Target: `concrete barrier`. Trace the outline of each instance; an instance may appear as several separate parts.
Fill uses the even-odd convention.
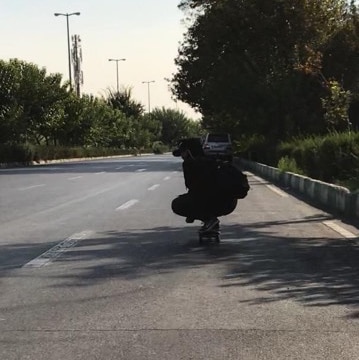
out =
[[[243,159],[239,159],[239,164],[246,169],[251,170],[255,173],[264,177],[271,181],[280,185],[291,189],[296,192],[321,205],[323,205],[327,208],[335,211],[347,216],[359,218],[359,194],[350,192],[350,190],[344,187],[328,183],[293,173],[280,171],[279,169],[262,164]]]

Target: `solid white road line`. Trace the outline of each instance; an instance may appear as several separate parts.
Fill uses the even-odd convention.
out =
[[[68,180],[75,180],[83,177],[81,176],[78,176],[74,177],[68,178]]]
[[[330,228],[341,235],[345,238],[356,238],[359,237],[350,232],[334,222],[335,221],[324,221],[323,224]]]
[[[273,185],[266,185],[270,190],[283,197],[289,197],[289,195],[283,191],[279,189],[279,188]]]
[[[116,208],[116,211],[121,210],[127,209],[137,203],[140,200],[135,199],[131,199],[133,200],[130,200],[120,206]]]
[[[106,171],[102,171],[100,172],[94,173],[98,175],[99,174],[104,174],[105,172]]]
[[[263,184],[265,184],[266,187],[277,194],[283,197],[289,197],[289,195],[274,185],[269,184],[268,185],[266,181],[261,178],[254,175],[252,175],[252,177]]]
[[[161,185],[158,184],[156,184],[152,186],[147,189],[147,190],[152,191],[159,187]]]
[[[19,188],[20,191],[26,191],[24,190],[34,189],[34,188],[46,186],[45,184],[38,184],[40,185],[35,185],[22,188]]]
[[[85,231],[75,234],[74,234],[58,244],[53,247],[44,253],[27,263],[22,267],[27,268],[27,267],[38,268],[47,265],[60,256],[67,250],[77,245],[78,241],[89,237],[92,233],[92,231]]]

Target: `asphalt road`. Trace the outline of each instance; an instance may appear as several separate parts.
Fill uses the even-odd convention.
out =
[[[142,359],[146,360],[209,359],[279,360],[290,359],[359,359],[359,268],[358,229],[306,204],[254,175],[248,174],[252,190],[231,215],[221,218],[222,243],[199,245],[197,234],[199,223],[189,224],[171,212],[170,203],[175,196],[185,191],[180,160],[168,155],[135,157],[0,170],[0,360]]]

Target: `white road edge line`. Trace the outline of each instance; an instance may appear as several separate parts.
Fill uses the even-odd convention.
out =
[[[274,185],[269,184],[268,185],[266,181],[259,177],[253,175],[252,177],[258,181],[264,184],[265,184],[266,187],[270,189],[270,190],[283,197],[289,197],[289,195]]]
[[[287,197],[285,198],[289,197],[289,195],[283,191],[281,190],[277,187],[273,185],[266,185],[267,189],[268,187],[269,189],[282,197]]]
[[[38,184],[40,185],[35,185],[22,188],[19,188],[20,191],[23,191],[39,187],[47,186],[44,184]]]
[[[131,199],[133,200],[130,200],[120,206],[116,208],[116,211],[121,210],[127,209],[137,203],[140,200],[135,199]]]
[[[82,240],[89,237],[94,231],[82,231],[82,232],[74,234],[69,237],[63,241],[51,248],[47,251],[29,262],[24,265],[23,264],[23,268],[37,268],[48,265],[50,263],[54,260],[59,257],[66,251],[70,248],[72,248],[76,246],[79,240]]]
[[[152,191],[159,187],[161,185],[158,184],[156,184],[152,186],[147,189],[147,190]]]
[[[334,222],[335,221],[324,221],[323,224],[341,235],[346,238],[355,238],[359,237],[357,236]]]

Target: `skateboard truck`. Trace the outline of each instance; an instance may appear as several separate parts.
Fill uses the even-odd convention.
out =
[[[211,240],[215,240],[216,244],[220,242],[220,232],[219,227],[208,231],[200,230],[198,231],[199,237],[199,243],[203,243],[203,240],[206,239]]]

